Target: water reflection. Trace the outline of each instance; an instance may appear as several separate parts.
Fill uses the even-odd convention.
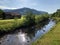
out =
[[[42,25],[40,25],[32,27],[19,29],[19,32],[18,30],[13,34],[8,34],[4,36],[0,39],[0,45],[31,45],[31,42],[34,41],[40,37],[51,29],[53,25],[54,27],[55,23],[55,22],[51,20],[50,22],[46,23],[45,23]],[[46,24],[47,24],[47,25],[46,26]],[[44,27],[44,25],[45,25],[45,26]],[[44,28],[41,28],[42,27]]]
[[[21,45],[25,45],[30,44],[26,42],[30,41],[28,37],[27,38],[26,34],[20,32],[17,36],[19,40],[20,44]]]
[[[41,36],[49,31],[50,31],[51,28],[55,25],[55,21],[52,21],[52,19],[49,23],[42,28],[37,31],[37,33],[35,33],[35,38],[34,36],[33,41],[37,40],[36,39],[41,37]]]

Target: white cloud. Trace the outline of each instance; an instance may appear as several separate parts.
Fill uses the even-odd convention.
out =
[[[17,9],[15,8],[11,8],[3,6],[0,6],[0,9]]]
[[[25,7],[33,7],[37,5],[37,3],[31,0],[0,0],[0,8],[7,9],[5,8],[12,9],[13,9]]]

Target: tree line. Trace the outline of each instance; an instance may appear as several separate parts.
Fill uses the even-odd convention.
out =
[[[56,9],[58,10],[52,14],[51,17],[60,17],[60,9]]]
[[[0,9],[0,19],[5,19],[5,15],[4,11]]]

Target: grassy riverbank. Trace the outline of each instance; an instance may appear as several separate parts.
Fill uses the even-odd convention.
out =
[[[10,19],[4,20],[0,20],[0,32],[4,32],[2,31],[6,32],[15,30],[17,28],[25,26],[33,25],[35,22],[35,24],[39,24],[41,21],[41,23],[45,21],[43,20],[48,20],[49,16],[45,15],[41,16],[43,15],[40,15],[36,16],[38,15],[33,16],[35,15],[30,16],[24,15],[26,16],[23,16],[19,19]]]
[[[32,44],[33,45],[60,45],[60,20],[59,22],[60,18],[55,17],[55,21],[56,19],[58,21],[55,27],[52,28],[49,32],[44,35],[39,39]]]
[[[7,31],[12,30],[22,25],[23,24],[23,20],[25,19],[15,19],[17,20],[13,19],[9,19],[11,20],[0,20],[0,31]]]

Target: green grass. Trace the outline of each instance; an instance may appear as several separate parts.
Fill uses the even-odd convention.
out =
[[[42,15],[44,16],[40,15],[37,15],[33,17],[31,15],[31,17],[24,15],[26,16],[23,16],[19,19],[15,19],[17,18],[13,19],[1,20],[0,21],[0,32],[3,31],[1,32],[5,31],[6,32],[11,31],[19,27],[28,26],[35,23],[37,24],[38,24],[44,20],[48,20],[48,16]],[[36,21],[37,22],[35,22],[35,21]]]
[[[20,18],[22,19],[16,19],[4,20],[0,20],[0,31],[5,31],[14,30],[14,29],[19,27],[23,25],[26,21],[26,19],[24,18]]]
[[[58,22],[55,27],[54,27],[47,33],[37,40],[38,41],[33,42],[33,44],[31,45],[60,45],[60,22]],[[59,20],[59,18],[56,19]]]

